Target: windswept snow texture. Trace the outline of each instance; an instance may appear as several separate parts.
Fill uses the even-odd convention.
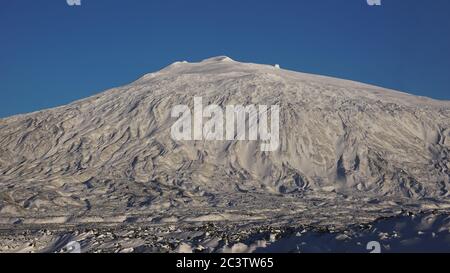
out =
[[[274,66],[238,62],[226,57],[215,57],[197,63],[177,62],[157,72],[148,74],[134,82],[64,106],[0,120],[0,222],[5,226],[15,226],[57,224],[63,225],[133,223],[153,224],[215,222],[258,224],[333,226],[343,227],[397,214],[402,211],[449,210],[450,169],[450,102],[430,99],[350,81],[289,71]],[[172,106],[186,104],[192,109],[194,96],[203,97],[203,104],[234,105],[278,105],[280,109],[280,148],[273,152],[261,152],[259,141],[173,141],[169,131],[176,119],[171,117]]]

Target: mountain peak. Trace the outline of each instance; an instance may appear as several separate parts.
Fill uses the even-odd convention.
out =
[[[337,212],[317,221],[351,224],[355,218],[342,220],[342,212],[367,211],[357,215],[365,222],[369,216],[376,218],[414,201],[418,209],[447,205],[450,189],[450,103],[421,98],[351,81],[302,73],[254,63],[236,62],[224,55],[192,63],[178,62],[160,71],[144,76],[143,80],[61,107],[0,120],[0,183],[2,190],[0,201],[0,223],[14,223],[21,218],[26,224],[44,220],[48,223],[88,223],[102,218],[106,222],[124,222],[129,215],[138,221],[176,215],[176,221],[243,220],[254,215],[261,219],[291,219],[292,210],[319,216],[328,211]],[[222,131],[223,140],[181,140],[172,138],[172,129],[178,118],[172,114],[175,108],[185,108],[186,118],[196,128],[199,121],[210,124],[213,117],[207,118],[204,111],[195,111],[195,97],[202,98],[202,107],[213,109],[227,121],[226,107],[249,109],[243,120],[249,120],[252,108],[279,106],[278,150],[272,152],[260,151],[261,140],[225,139],[228,128]],[[244,121],[244,136],[250,135],[250,122]],[[192,116],[202,112],[200,119]],[[307,216],[302,224],[311,222]],[[208,127],[200,125],[200,132]],[[241,213],[245,209],[253,214]]]
[[[217,57],[213,57],[202,60],[201,62],[223,62],[234,61],[234,60],[227,56],[215,56]]]

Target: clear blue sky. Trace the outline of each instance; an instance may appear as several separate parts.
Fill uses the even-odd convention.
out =
[[[376,7],[367,6],[366,0],[179,0],[83,0],[80,7],[69,7],[64,0],[19,0],[9,1],[1,0],[0,5],[0,117],[61,105],[134,80],[143,74],[157,70],[177,60],[197,61],[214,55],[226,55],[237,60],[272,64],[279,63],[283,68],[355,80],[440,99],[450,99],[450,0],[382,0],[382,6]]]

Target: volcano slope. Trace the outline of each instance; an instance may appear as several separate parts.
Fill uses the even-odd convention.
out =
[[[274,66],[238,62],[226,57],[214,57],[197,63],[177,62],[157,72],[145,75],[134,82],[64,106],[27,114],[0,119],[0,222],[4,228],[15,229],[43,225],[61,226],[138,224],[155,225],[175,223],[188,226],[206,222],[252,224],[334,226],[341,227],[370,221],[402,212],[432,210],[449,211],[450,165],[450,101],[439,101],[351,81],[284,70]],[[174,105],[189,105],[192,109],[194,97],[202,97],[204,105],[216,104],[224,108],[228,105],[276,105],[280,107],[279,148],[270,152],[260,150],[260,141],[237,140],[211,141],[178,141],[171,138],[171,127],[177,119],[170,116]]]

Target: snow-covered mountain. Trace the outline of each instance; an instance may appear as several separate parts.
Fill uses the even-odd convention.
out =
[[[180,221],[189,222],[222,220],[327,223],[344,224],[366,220],[407,207],[422,209],[449,209],[450,170],[450,102],[433,100],[356,82],[284,70],[276,66],[237,62],[227,57],[215,57],[196,63],[176,62],[158,72],[147,74],[134,82],[64,106],[0,120],[0,218],[3,223],[86,223],[136,221],[155,223]],[[267,152],[259,150],[259,141],[176,141],[171,138],[170,131],[175,119],[171,115],[172,107],[182,104],[192,106],[194,97],[203,97],[203,104],[231,105],[276,105],[280,106],[279,145],[277,151]]]

